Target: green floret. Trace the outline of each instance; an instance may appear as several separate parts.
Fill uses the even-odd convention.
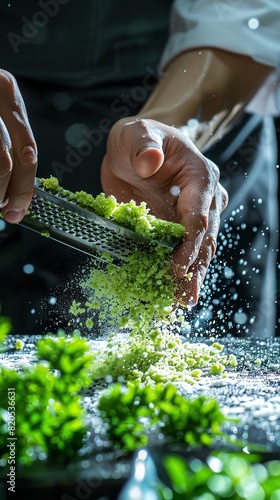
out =
[[[210,373],[213,374],[218,374],[223,372],[225,368],[221,363],[217,362],[213,364],[210,369]]]

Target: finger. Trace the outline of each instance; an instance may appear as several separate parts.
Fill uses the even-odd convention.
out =
[[[7,189],[11,174],[12,168],[12,159],[11,155],[12,149],[12,145],[10,137],[6,127],[2,119],[0,117],[0,208],[7,206],[8,200],[6,194]]]
[[[210,209],[218,183],[219,175],[218,167],[212,162],[203,157],[201,158],[195,158],[192,162],[199,161],[198,167],[193,169],[193,175],[189,177],[188,184],[182,191],[178,199],[177,206],[178,222],[182,224],[186,229],[184,241],[178,248],[174,254],[173,261],[172,272],[177,279],[184,279],[190,267],[195,262],[205,234],[208,229]]]
[[[207,215],[200,214],[192,212],[192,214],[185,214],[180,223],[188,228],[185,234],[184,241],[178,248],[173,255],[172,272],[177,279],[184,279],[188,273],[191,265],[193,264],[197,257],[206,231],[208,226],[208,219]]]
[[[216,247],[216,239],[211,236],[211,235],[206,234],[197,259],[194,264],[190,267],[189,272],[192,276],[190,278],[186,277],[185,279],[178,283],[178,289],[176,295],[178,300],[182,305],[189,306],[193,306],[197,304],[199,296],[200,291],[202,286],[208,269],[211,261],[215,255]]]
[[[1,89],[3,97],[1,101],[0,110],[1,115],[9,134],[12,144],[12,153],[13,165],[8,187],[6,191],[6,195],[9,199],[8,203],[2,211],[3,216],[7,222],[16,223],[22,219],[28,208],[33,194],[34,184],[34,180],[37,168],[37,149],[35,141],[28,119],[26,109],[15,79],[9,73],[1,71]]]
[[[176,296],[178,301],[186,306],[191,304],[194,305],[198,303],[199,294],[205,278],[207,271],[216,251],[218,234],[220,225],[220,215],[226,207],[228,202],[227,192],[220,186],[212,203],[209,218],[209,224],[200,248],[198,257],[189,270],[191,277],[185,277],[185,279],[178,283],[178,288]]]
[[[121,148],[125,156],[129,157],[132,166],[136,173],[142,178],[146,178],[151,176],[162,166],[164,159],[164,154],[162,149],[163,139],[159,130],[155,126],[151,120],[136,119],[135,120],[124,125],[124,126],[121,130],[119,140],[121,144]]]
[[[143,144],[143,148],[138,155],[134,156],[132,151],[131,159],[131,163],[134,169],[138,175],[142,178],[146,178],[150,177],[156,173],[158,169],[162,166],[164,159],[164,155],[161,149],[149,146],[147,148],[147,143]],[[147,142],[150,143],[150,138],[147,138]],[[143,142],[146,140],[143,138]]]

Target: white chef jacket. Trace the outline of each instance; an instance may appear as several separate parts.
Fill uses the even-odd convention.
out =
[[[245,111],[262,115],[280,115],[280,0],[175,0],[172,7],[170,22],[170,36],[162,56],[160,64],[161,71],[167,63],[183,51],[189,50],[199,47],[214,47],[249,56],[260,63],[276,68],[269,76],[257,93],[247,106]]]

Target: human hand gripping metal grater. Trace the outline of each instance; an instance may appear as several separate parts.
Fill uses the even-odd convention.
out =
[[[122,265],[133,252],[153,245],[160,245],[169,248],[172,252],[179,242],[177,239],[171,237],[167,240],[161,241],[155,240],[142,236],[131,230],[121,226],[86,209],[56,194],[54,195],[40,187],[40,181],[37,177],[35,181],[34,194],[28,212],[20,223],[20,225],[44,235],[44,233],[51,238],[89,255],[100,261],[106,261],[106,253],[111,256],[115,265]]]

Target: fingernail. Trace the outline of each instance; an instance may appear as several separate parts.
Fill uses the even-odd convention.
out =
[[[5,220],[9,223],[17,223],[21,221],[25,214],[25,210],[23,209],[10,209],[4,214]]]
[[[1,201],[0,202],[0,209],[4,208],[8,203],[9,199],[8,198]]]

